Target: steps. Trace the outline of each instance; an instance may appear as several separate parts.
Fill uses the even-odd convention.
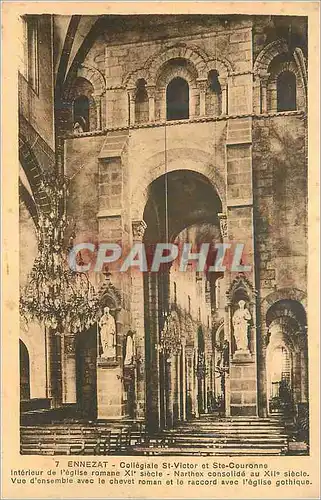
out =
[[[133,453],[140,455],[200,455],[213,456],[220,455],[224,456],[269,455],[281,455],[286,453],[288,449],[288,439],[281,421],[276,418],[265,418],[267,419],[238,417],[230,418],[219,418],[208,415],[203,415],[198,419],[178,425],[175,429],[166,430],[152,436],[143,443],[133,448]]]

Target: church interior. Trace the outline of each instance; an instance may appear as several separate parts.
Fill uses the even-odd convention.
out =
[[[199,15],[27,15],[17,19],[20,51],[18,79],[19,99],[20,334],[19,338],[21,454],[238,455],[307,455],[309,451],[309,411],[307,286],[307,19],[293,16]],[[78,272],[68,268],[67,256],[71,248],[81,243],[118,245],[125,251],[141,243],[149,255],[158,243],[189,244],[196,254],[202,244],[245,245],[238,272],[226,264],[212,271],[207,263],[201,272],[191,258],[184,273],[172,261],[161,265],[158,272],[143,272],[134,266],[122,273],[107,257],[101,272],[88,267],[88,250],[77,252]]]

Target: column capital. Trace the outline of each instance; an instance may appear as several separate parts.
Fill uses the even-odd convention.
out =
[[[146,222],[142,219],[138,220],[132,220],[132,232],[134,241],[142,241],[147,226]]]
[[[227,215],[224,213],[218,213],[219,222],[220,224],[220,228],[223,239],[228,237],[228,230]]]
[[[197,86],[199,90],[205,92],[208,85],[208,80],[203,78],[199,78],[198,80],[197,78]]]
[[[264,71],[265,72],[261,71],[259,75],[261,83],[262,86],[265,87],[267,86],[268,80],[270,76],[270,74],[269,73]]]
[[[147,85],[146,88],[147,94],[149,99],[155,98],[155,96],[156,86],[154,85]]]
[[[225,89],[226,89],[228,80],[227,76],[218,76],[218,79],[222,90]]]
[[[131,101],[135,101],[136,95],[136,87],[131,87],[127,88],[127,90],[129,97]]]

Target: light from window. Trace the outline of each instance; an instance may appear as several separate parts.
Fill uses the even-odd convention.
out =
[[[174,120],[189,119],[189,87],[187,81],[179,77],[176,77],[168,84],[166,92],[166,100],[167,116],[167,120]]]
[[[287,71],[283,71],[285,72],[280,73],[277,79],[277,111],[289,111],[296,110],[296,77],[294,73]]]

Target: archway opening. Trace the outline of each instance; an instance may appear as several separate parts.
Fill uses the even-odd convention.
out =
[[[283,71],[278,75],[277,80],[277,111],[293,111],[297,109],[296,102],[296,75],[289,71]]]
[[[268,333],[267,338],[268,342],[266,356],[266,369],[268,409],[270,414],[280,413],[286,415],[292,415],[298,412],[299,406],[308,403],[308,353],[306,319],[306,314],[302,304],[294,300],[280,300],[271,306],[267,312],[266,320],[268,328]]]
[[[30,362],[28,350],[26,346],[23,341],[19,338],[19,348],[20,370],[20,401],[25,401],[30,399]]]
[[[198,271],[193,263],[188,263],[186,269],[181,270],[179,257],[175,262],[163,265],[158,272],[144,273],[145,338],[146,354],[146,393],[147,420],[151,429],[171,427],[177,422],[197,415],[201,412],[207,411],[207,395],[210,388],[210,361],[212,347],[211,332],[211,308],[215,306],[215,289],[216,273],[209,273],[205,264],[204,271]],[[184,244],[190,244],[193,252],[197,252],[201,244],[207,242],[211,245],[221,241],[218,216],[222,209],[221,201],[214,187],[205,176],[192,171],[178,170],[159,177],[149,185],[149,195],[143,217],[147,225],[144,237],[146,251],[151,250],[152,256],[158,242],[172,242],[181,250]],[[199,342],[199,331],[203,331],[204,342]],[[213,261],[213,255],[209,252],[208,257]]]
[[[166,91],[166,100],[167,120],[180,120],[189,118],[189,86],[186,80],[180,77],[174,77],[168,85]]]

